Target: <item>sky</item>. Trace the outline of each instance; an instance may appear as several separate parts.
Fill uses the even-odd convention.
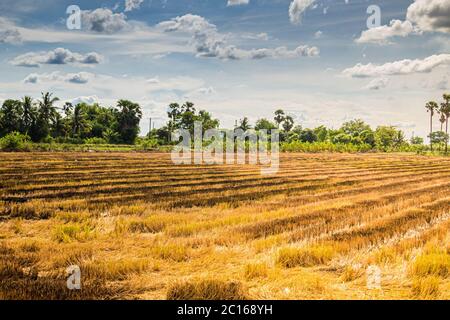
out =
[[[245,115],[253,122],[262,117],[272,118],[274,110],[282,108],[304,127],[326,126],[337,128],[345,121],[360,118],[372,125],[394,125],[405,131],[408,138],[413,134],[426,137],[429,125],[429,117],[424,107],[428,100],[441,101],[443,92],[450,92],[450,0],[185,0],[107,0],[99,1],[77,0],[0,0],[0,100],[28,95],[39,98],[41,92],[50,91],[64,102],[83,102],[114,106],[117,99],[127,99],[138,102],[143,107],[144,117],[140,124],[143,135],[148,131],[150,116],[159,128],[166,120],[167,105],[172,102],[193,101],[198,109],[210,111],[221,123],[221,127],[230,127]],[[380,19],[376,19],[377,11],[370,10],[374,4],[379,8]],[[80,11],[67,10],[70,5],[77,5]]]

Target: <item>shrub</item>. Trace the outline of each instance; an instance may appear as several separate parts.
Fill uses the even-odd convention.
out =
[[[92,137],[94,138],[88,138],[84,140],[85,145],[86,144],[90,144],[97,145],[106,144],[108,143],[105,139],[97,137]]]
[[[212,279],[204,279],[198,280],[184,282],[180,282],[170,285],[167,294],[167,299],[170,300],[243,300],[247,299],[247,295],[245,292],[241,283],[236,281],[224,281]]]
[[[18,132],[13,132],[6,135],[2,138],[0,140],[0,147],[2,151],[9,151],[7,152],[16,151],[29,151],[30,149],[30,138],[26,135],[24,135]]]

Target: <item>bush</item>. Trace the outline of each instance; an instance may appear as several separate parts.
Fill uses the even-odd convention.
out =
[[[86,144],[90,144],[97,145],[105,144],[109,143],[105,140],[106,139],[95,137],[91,138],[88,138],[84,140],[85,145]]]
[[[6,135],[2,138],[0,140],[0,147],[2,151],[29,151],[30,149],[30,140],[29,136],[21,134],[18,132],[13,132]]]

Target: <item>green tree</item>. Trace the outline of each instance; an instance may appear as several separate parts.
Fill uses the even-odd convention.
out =
[[[404,136],[403,132],[398,130],[392,126],[379,126],[375,132],[375,144],[378,150],[384,151],[388,151],[393,148],[398,147],[405,143]]]
[[[21,132],[22,132],[28,135],[28,134],[32,128],[33,125],[36,117],[36,111],[33,104],[33,100],[32,97],[28,96],[24,96],[21,102],[23,114],[22,112],[22,128]]]
[[[268,120],[264,118],[257,120],[256,124],[255,125],[255,130],[265,130],[269,131],[273,129],[277,129],[277,125]]]
[[[290,132],[294,126],[294,120],[291,115],[286,115],[284,119],[282,125],[284,131],[286,132]]]
[[[445,132],[447,136],[448,134],[448,126],[450,115],[450,94],[444,94],[443,97],[444,101],[441,105],[440,111],[445,117]],[[447,141],[445,143],[445,151],[447,154],[448,150],[448,138]]]
[[[416,136],[411,138],[410,143],[413,145],[423,145],[424,141],[424,139],[420,137]]]
[[[328,129],[324,126],[323,125],[314,129],[314,133],[315,133],[319,142],[325,142],[328,138]]]
[[[138,135],[140,130],[139,125],[140,121],[142,117],[142,112],[139,104],[126,100],[119,100],[117,104],[118,110],[116,114],[117,120],[117,131],[119,135],[122,142],[128,144],[133,144]]]
[[[317,136],[313,130],[309,129],[303,129],[299,136],[300,141],[312,143],[317,141],[318,140]]]
[[[285,120],[285,112],[283,110],[279,109],[277,110],[276,110],[274,114],[275,114],[274,120],[277,125],[277,128],[279,128],[281,123]]]
[[[430,136],[429,134],[430,140],[430,148],[432,152],[433,150],[433,144],[431,140],[431,136],[433,132],[433,118],[435,113],[438,109],[439,107],[437,103],[433,101],[429,101],[426,105],[425,107],[430,114]]]
[[[4,101],[0,110],[0,131],[2,136],[12,132],[21,132],[22,126],[23,128],[22,121],[23,111],[21,101],[9,99]]]
[[[41,140],[49,135],[57,113],[56,109],[54,105],[55,102],[59,101],[59,98],[55,97],[52,97],[52,94],[48,92],[42,93],[42,97],[38,104],[39,108],[37,114],[35,136],[35,140]]]
[[[88,126],[88,123],[86,119],[86,115],[84,109],[85,105],[81,103],[79,104],[78,104],[73,108],[73,112],[71,121],[72,131],[72,136],[75,137],[81,137],[85,130]]]
[[[241,119],[239,125],[236,129],[240,129],[244,131],[244,132],[251,129],[251,126],[248,118],[247,117],[243,117],[245,118]]]

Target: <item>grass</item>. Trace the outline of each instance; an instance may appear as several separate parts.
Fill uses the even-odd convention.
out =
[[[428,276],[424,278],[417,278],[413,280],[412,289],[412,297],[415,299],[426,299],[426,300],[439,298],[440,292],[440,279],[435,276]]]
[[[244,300],[248,298],[247,293],[245,292],[241,283],[234,281],[224,281],[213,279],[200,279],[202,280],[197,280],[174,283],[169,286],[167,297],[168,300]]]
[[[407,154],[281,153],[281,168],[275,176],[261,176],[259,167],[251,165],[174,166],[166,153],[76,152],[30,152],[26,153],[0,153],[0,299],[323,299],[450,299],[449,255],[450,251],[450,158]],[[65,286],[67,266],[77,265],[81,268],[83,290],[71,293]],[[372,265],[381,268],[381,290],[369,290],[366,283],[367,267]]]
[[[420,277],[429,276],[433,276],[446,278],[450,276],[450,254],[442,252],[442,253],[436,252],[438,253],[431,253],[422,255],[416,258],[412,268],[412,275]]]
[[[310,267],[327,263],[332,259],[335,254],[335,252],[331,246],[315,246],[307,248],[300,248],[292,247],[284,248],[280,249],[278,255],[277,259],[277,263],[286,268],[301,267]]]

